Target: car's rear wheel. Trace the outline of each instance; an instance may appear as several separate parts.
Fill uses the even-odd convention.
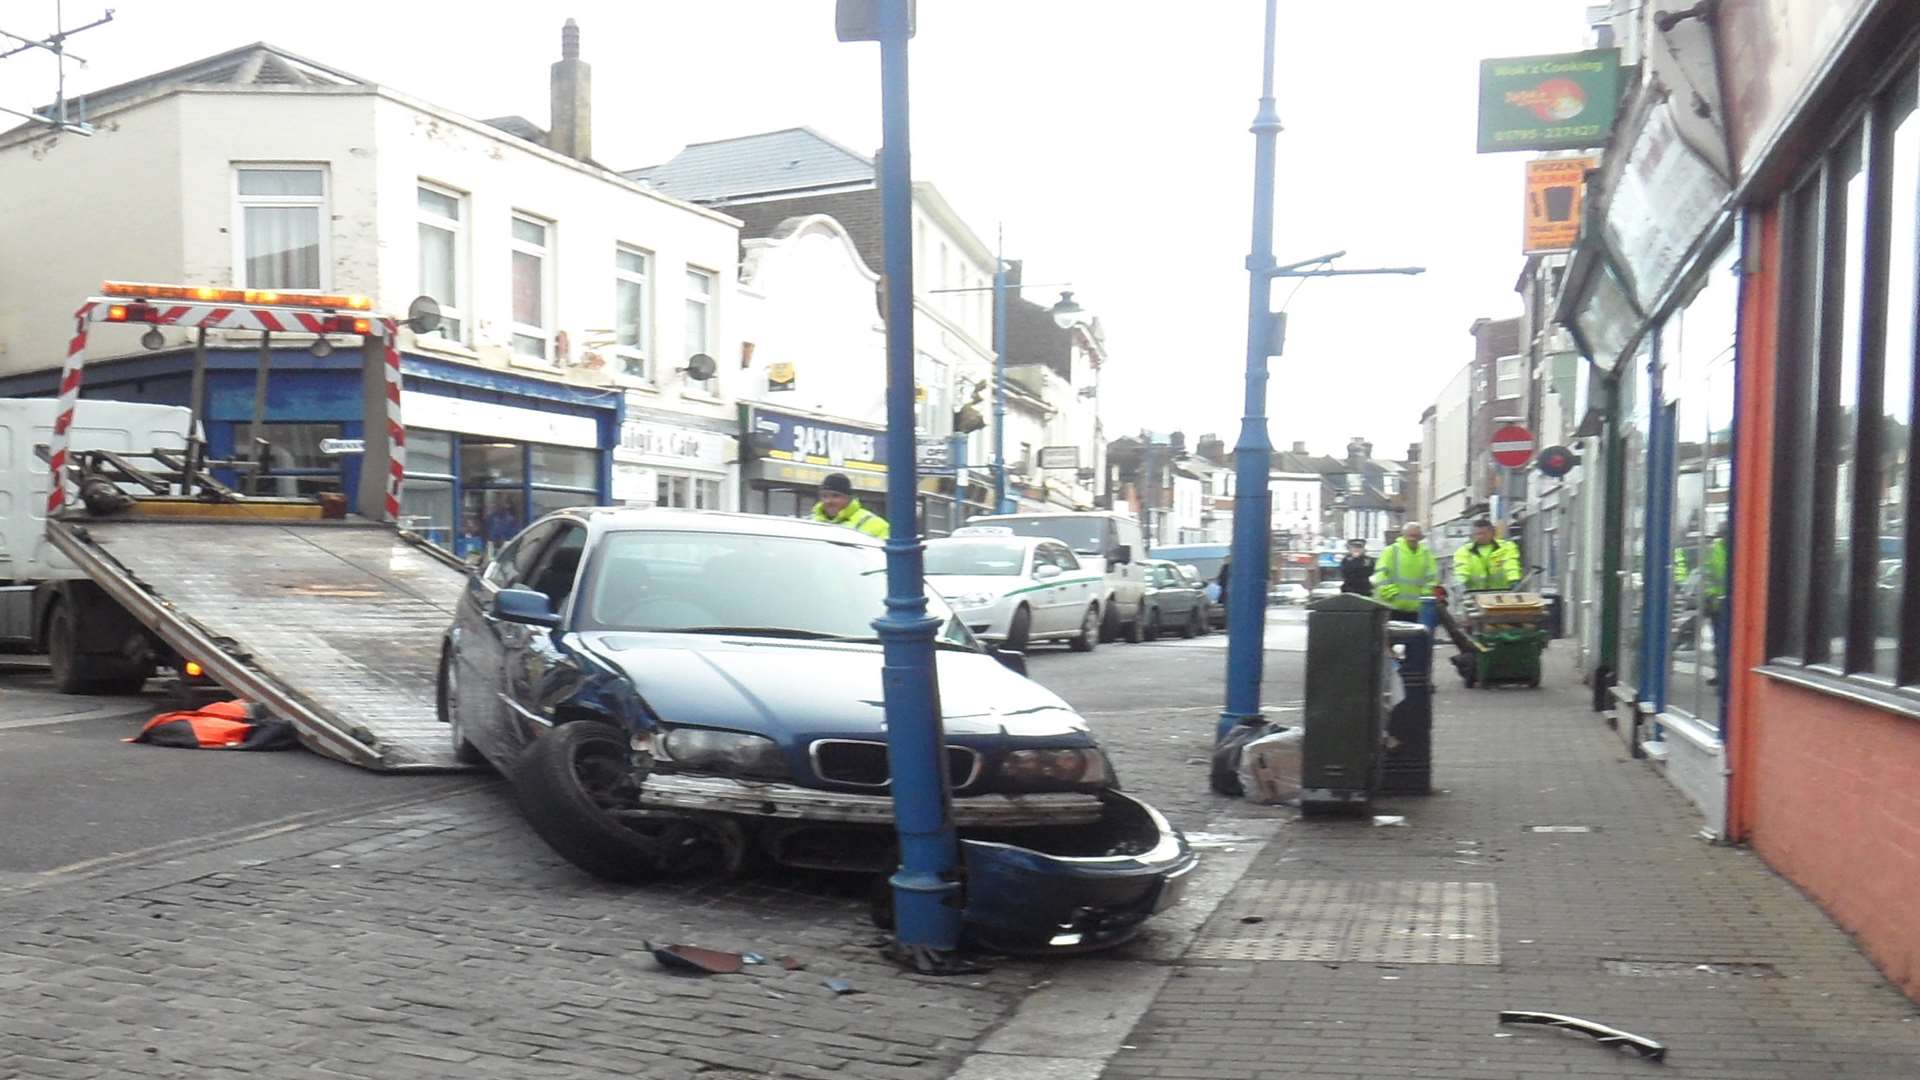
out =
[[[522,756],[515,773],[516,794],[529,825],[557,853],[590,875],[620,883],[642,883],[663,874],[670,845],[660,837],[644,835],[626,824],[613,812],[634,807],[637,793],[630,777],[625,736],[611,725],[585,720],[561,724],[535,739]]]
[[[1091,652],[1101,638],[1101,620],[1098,605],[1089,605],[1083,616],[1079,634],[1069,640],[1070,650],[1078,652]]]
[[[1159,608],[1153,608],[1147,612],[1143,634],[1145,640],[1150,641],[1157,640],[1161,632]]]
[[[1198,636],[1204,632],[1200,613],[1198,607],[1189,610],[1188,616],[1181,629],[1180,636],[1184,639],[1191,639]]]
[[[457,675],[451,646],[443,647],[438,681],[436,704],[439,720],[449,725],[449,737],[455,762],[463,766],[484,767],[489,764],[484,755],[466,738],[459,711]]]
[[[1023,653],[1027,651],[1030,634],[1031,613],[1027,606],[1021,605],[1016,609],[1011,618],[1004,646],[1008,650]]]
[[[1119,639],[1122,628],[1114,598],[1110,595],[1107,599],[1098,631],[1098,640],[1102,643],[1109,643]]]

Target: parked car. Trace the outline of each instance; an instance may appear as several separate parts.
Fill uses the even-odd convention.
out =
[[[550,513],[516,536],[467,587],[442,647],[438,702],[456,753],[464,762],[489,763],[511,777],[529,825],[558,853],[590,874],[616,881],[641,882],[700,864],[738,870],[750,850],[780,865],[886,874],[896,862],[879,642],[871,623],[884,608],[885,568],[881,542],[844,528],[774,517],[656,509],[577,508]],[[1185,839],[1153,808],[1126,795],[1084,721],[1063,700],[1021,675],[1021,656],[987,651],[937,594],[928,591],[928,612],[940,621],[935,653],[956,824],[965,866],[964,920],[975,940],[992,949],[1090,948],[1118,942],[1176,900],[1196,859]]]
[[[1221,568],[1230,556],[1231,544],[1182,544],[1155,547],[1151,553],[1153,557],[1184,565],[1193,572],[1202,583],[1207,594],[1207,618],[1209,625],[1222,628],[1226,625],[1225,597],[1220,595],[1218,580]]]
[[[1317,583],[1308,591],[1308,601],[1314,601],[1334,596],[1340,595],[1343,590],[1341,581],[1337,579],[1329,579]]]
[[[1100,566],[1105,578],[1105,594],[1101,600],[1101,641],[1139,641],[1143,627],[1145,579],[1143,564],[1148,555],[1138,521],[1130,516],[1108,511],[979,516],[968,520],[968,527],[992,526],[1007,527],[1014,535],[1051,538],[1067,545],[1086,566]]]
[[[1104,580],[1096,569],[1085,567],[1066,545],[1053,539],[1014,536],[1010,529],[989,526],[960,529],[955,536],[927,541],[925,556],[926,581],[943,595],[975,636],[1022,653],[1035,641],[1062,641],[1076,651],[1092,651],[1098,640]]]
[[[1269,599],[1274,603],[1284,606],[1305,603],[1309,597],[1308,587],[1296,582],[1282,582],[1273,586],[1269,594]]]
[[[1203,586],[1176,564],[1162,560],[1149,560],[1145,563],[1147,586],[1145,600],[1146,611],[1143,635],[1147,640],[1155,640],[1164,632],[1176,632],[1183,638],[1190,638],[1206,632],[1205,615],[1206,598]]]

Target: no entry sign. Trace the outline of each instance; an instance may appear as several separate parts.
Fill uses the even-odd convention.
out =
[[[1504,467],[1517,468],[1526,466],[1531,458],[1534,447],[1533,437],[1529,430],[1519,425],[1508,425],[1496,430],[1493,435],[1491,445],[1492,454],[1496,463]]]

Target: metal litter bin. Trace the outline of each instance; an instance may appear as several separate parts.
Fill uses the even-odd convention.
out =
[[[1426,627],[1395,622],[1387,627],[1390,644],[1399,648],[1398,668],[1405,697],[1391,709],[1387,719],[1386,734],[1378,791],[1383,795],[1429,795],[1432,790],[1432,634]]]
[[[1308,810],[1363,809],[1378,786],[1386,712],[1387,624],[1390,608],[1369,598],[1343,593],[1314,602],[1308,608],[1308,635],[1302,746],[1302,808]]]

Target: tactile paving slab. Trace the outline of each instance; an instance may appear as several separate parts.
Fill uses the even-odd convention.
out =
[[[1499,961],[1497,890],[1491,882],[1282,880],[1245,881],[1223,902],[1188,953],[1188,959],[1498,965]]]

